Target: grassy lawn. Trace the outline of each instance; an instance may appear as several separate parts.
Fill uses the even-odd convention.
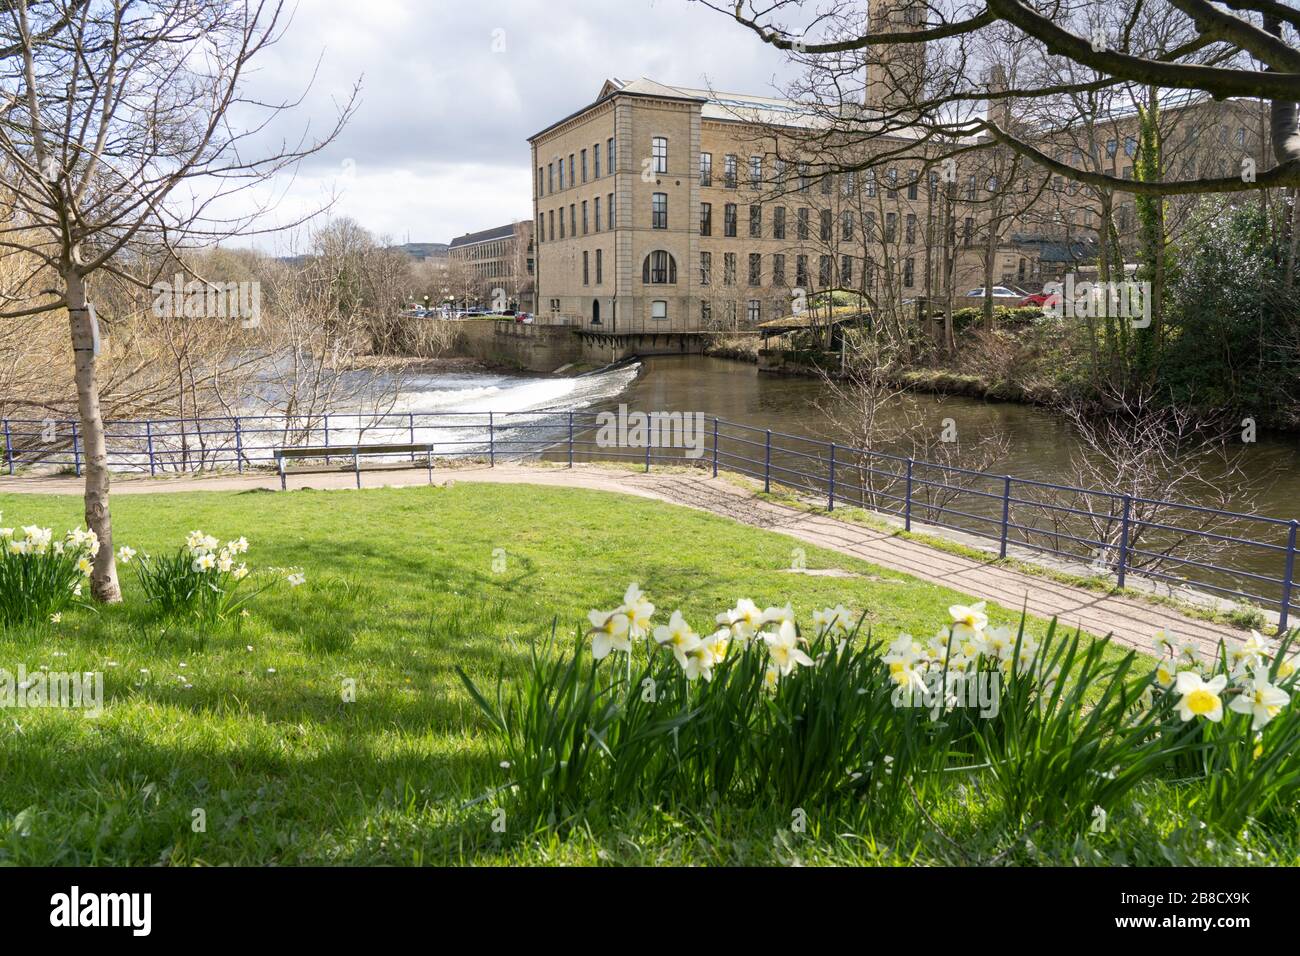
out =
[[[252,601],[249,617],[206,633],[150,613],[129,567],[121,569],[126,601],[117,608],[68,612],[59,623],[0,634],[0,667],[104,672],[107,707],[97,720],[59,710],[0,710],[0,864],[285,864],[598,863],[1231,862],[1294,861],[1294,841],[1210,842],[1197,828],[1180,826],[1196,792],[1160,785],[1146,794],[1142,810],[1091,843],[1041,832],[1022,839],[991,824],[997,808],[958,785],[940,805],[880,832],[868,817],[810,820],[806,833],[790,833],[790,813],[761,805],[630,806],[566,831],[497,832],[490,802],[474,800],[505,781],[491,750],[490,727],[456,676],[457,665],[487,688],[502,669],[514,674],[556,618],[562,635],[573,635],[591,607],[615,607],[629,581],[637,581],[659,608],[657,619],[678,607],[700,628],[742,596],[765,606],[792,602],[802,621],[816,608],[840,603],[862,612],[884,640],[903,630],[930,636],[946,618],[946,607],[973,598],[820,549],[805,547],[807,568],[840,568],[847,576],[790,573],[796,541],[683,508],[593,491],[460,483],[448,488],[120,496],[114,503],[115,544],[155,553],[171,552],[196,527],[223,539],[247,536],[252,568],[305,572],[305,586],[278,584]],[[79,498],[0,495],[3,525],[41,524],[61,532],[80,523]],[[992,623],[1016,626],[1018,610],[990,607]],[[356,702],[343,702],[344,681],[355,681]]]

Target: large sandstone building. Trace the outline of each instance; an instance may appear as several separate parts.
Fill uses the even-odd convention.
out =
[[[1116,193],[1104,213],[1095,194],[990,147],[949,168],[896,121],[871,136],[872,117],[899,111],[898,91],[920,82],[924,51],[869,64],[861,136],[826,159],[830,150],[807,106],[780,99],[670,86],[648,79],[606,81],[593,102],[531,137],[539,319],[618,335],[743,329],[792,312],[800,299],[824,290],[854,290],[901,312],[923,301],[971,304],[965,294],[990,282],[1029,290],[1097,260],[1098,233],[1109,220],[1126,240],[1137,229],[1132,195]],[[1167,174],[1183,176],[1234,170],[1247,155],[1264,166],[1263,116],[1255,103],[1174,103],[1162,120]],[[1140,124],[1136,110],[1119,110],[1088,130],[1085,142],[1076,127],[1039,126],[1031,138],[1050,156],[1075,165],[1131,178]],[[847,160],[867,166],[857,172],[829,173]],[[895,16],[909,23],[906,3]]]

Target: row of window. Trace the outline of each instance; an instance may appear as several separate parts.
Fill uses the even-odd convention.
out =
[[[539,213],[536,231],[538,243],[564,238],[615,229],[615,206],[614,193],[608,193],[602,210],[602,197],[598,196],[590,201],[584,200],[579,203],[572,203],[567,207],[559,206],[557,218],[555,209]],[[602,220],[603,209],[607,214],[608,220],[606,226]],[[558,220],[558,233],[556,228]]]
[[[877,237],[877,218],[875,212],[867,211],[860,219],[853,210],[843,210],[838,217],[838,235],[843,242],[855,240],[860,227],[864,240],[875,241]],[[817,238],[825,242],[833,241],[836,234],[836,218],[830,209],[819,210]],[[748,206],[748,238],[764,238],[763,210],[761,205],[752,204]],[[801,240],[811,240],[811,208],[801,207],[796,210],[794,238]],[[787,207],[779,206],[773,209],[771,238],[781,240],[787,239]],[[724,205],[723,236],[733,238],[738,236],[738,205],[729,203]],[[887,212],[884,218],[883,242],[893,242],[897,240],[899,213]],[[904,226],[903,234],[904,242],[911,244],[917,242],[918,226],[918,215],[907,213],[902,219]],[[712,203],[701,203],[700,236],[713,235]],[[965,217],[963,239],[966,246],[971,244],[974,231],[974,217]]]
[[[817,288],[851,287],[855,279],[855,256],[840,256],[837,271],[835,257],[828,255],[817,256]],[[648,285],[677,284],[677,267],[674,257],[666,251],[656,249],[643,260],[642,281]],[[794,255],[794,288],[810,288],[810,255]],[[749,253],[747,259],[747,285],[759,287],[762,283],[764,256],[760,253]],[[787,255],[774,253],[771,257],[771,285],[787,286]],[[734,253],[723,253],[721,285],[732,286],[737,284],[738,255]],[[700,286],[714,285],[713,253],[701,251],[699,281]],[[910,257],[902,260],[903,285],[913,287],[915,259]],[[860,259],[865,285],[871,285],[874,278],[874,262],[869,259]],[[587,284],[587,254],[583,253],[584,284]],[[600,281],[600,250],[596,254],[598,285]]]
[[[602,174],[602,149],[599,143],[593,145],[590,150],[584,148],[576,153],[569,153],[567,160],[563,157],[548,163],[544,170],[540,165],[537,169],[536,193],[539,198],[589,181],[589,151],[594,169],[594,179],[599,180],[604,175],[614,174],[615,168],[615,139],[611,136],[604,145],[605,165]],[[558,170],[558,189],[556,176]]]

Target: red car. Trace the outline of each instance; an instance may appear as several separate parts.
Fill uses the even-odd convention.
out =
[[[1043,292],[1035,293],[1027,296],[1018,303],[1018,307],[1045,307],[1060,305],[1060,292]]]

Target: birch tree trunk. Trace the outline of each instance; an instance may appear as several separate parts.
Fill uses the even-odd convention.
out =
[[[114,553],[109,502],[110,476],[96,374],[97,359],[94,353],[94,331],[87,303],[84,277],[73,268],[64,273],[75,367],[75,376],[84,460],[85,485],[84,500],[86,526],[97,535],[100,547],[95,559],[91,580],[92,593],[97,601],[116,604],[121,598]]]

